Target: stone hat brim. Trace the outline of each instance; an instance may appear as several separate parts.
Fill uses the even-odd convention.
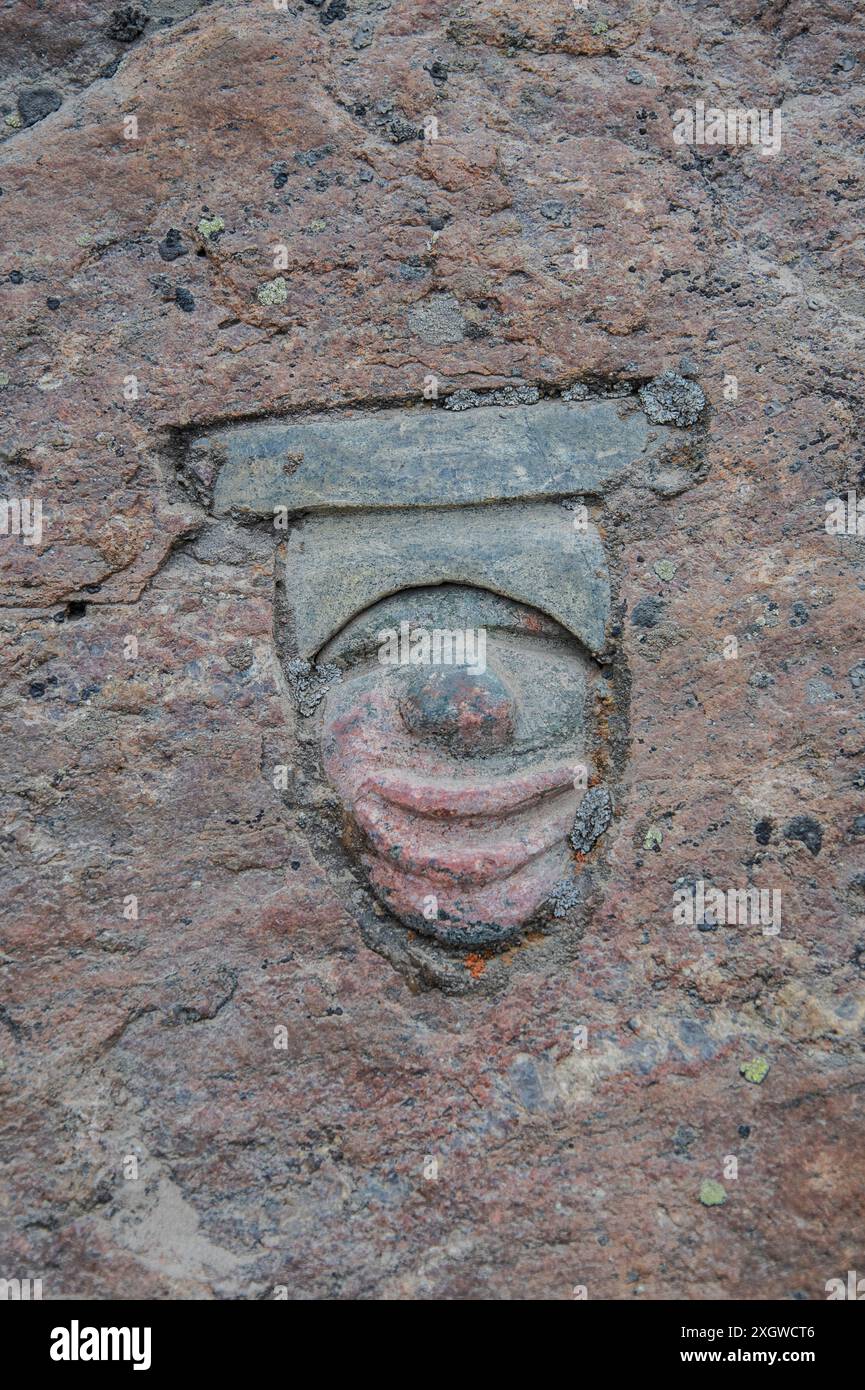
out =
[[[451,583],[480,587],[536,608],[557,621],[595,655],[603,651],[610,604],[610,584],[601,541],[593,525],[575,530],[575,513],[555,504],[533,503],[472,508],[382,511],[306,517],[293,529],[286,551],[286,590],[298,655],[311,660],[353,617],[381,599],[408,588]]]

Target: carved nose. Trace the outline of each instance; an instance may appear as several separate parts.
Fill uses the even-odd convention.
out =
[[[400,715],[409,731],[420,737],[444,743],[452,754],[461,756],[502,751],[511,743],[514,727],[514,703],[504,683],[491,671],[475,674],[461,667],[420,670],[399,700]]]

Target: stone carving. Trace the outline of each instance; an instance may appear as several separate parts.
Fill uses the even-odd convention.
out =
[[[530,919],[569,868],[567,837],[584,790],[587,749],[585,710],[594,671],[592,662],[564,628],[529,607],[476,588],[452,584],[406,590],[369,608],[326,647],[327,660],[342,665],[345,679],[326,698],[321,733],[325,772],[349,820],[351,843],[378,898],[407,926],[451,946],[479,946],[506,940]],[[483,634],[484,671],[463,662],[412,664],[426,634]],[[382,632],[404,635],[406,663],[381,663]]]
[[[512,406],[482,404],[458,413],[426,408],[335,414],[226,429],[194,441],[187,471],[211,486],[213,511],[240,519],[271,515],[284,531],[276,619],[277,645],[298,719],[300,821],[370,944],[440,983],[448,983],[448,952],[502,949],[531,927],[544,932],[579,914],[614,806],[605,729],[615,694],[606,668],[612,592],[608,562],[598,525],[604,493],[636,468],[650,479],[683,454],[674,432],[653,426],[630,400],[521,398]]]

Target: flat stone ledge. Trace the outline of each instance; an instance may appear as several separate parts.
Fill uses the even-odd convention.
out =
[[[638,408],[621,400],[568,401],[554,398],[530,406],[484,407],[459,413],[428,406],[318,414],[299,419],[228,427],[199,438],[189,447],[189,466],[198,477],[214,479],[212,508],[216,514],[272,515],[277,506],[298,513],[364,508],[433,507],[475,505],[518,498],[529,500],[598,493],[642,458],[659,453],[676,440],[673,430],[652,425]]]

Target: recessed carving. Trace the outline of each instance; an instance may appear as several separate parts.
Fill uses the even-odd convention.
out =
[[[681,468],[688,451],[679,432],[651,425],[632,400],[554,400],[453,412],[427,408],[340,413],[212,431],[191,444],[186,469],[209,488],[216,514],[271,519],[281,540],[274,635],[298,723],[294,800],[301,826],[367,941],[418,981],[452,988],[493,987],[513,947],[578,940],[616,802],[616,759],[609,745],[611,716],[622,724],[621,693],[608,642],[613,589],[602,531],[604,494],[630,477],[646,485]],[[483,984],[463,964],[471,952],[484,954]]]

